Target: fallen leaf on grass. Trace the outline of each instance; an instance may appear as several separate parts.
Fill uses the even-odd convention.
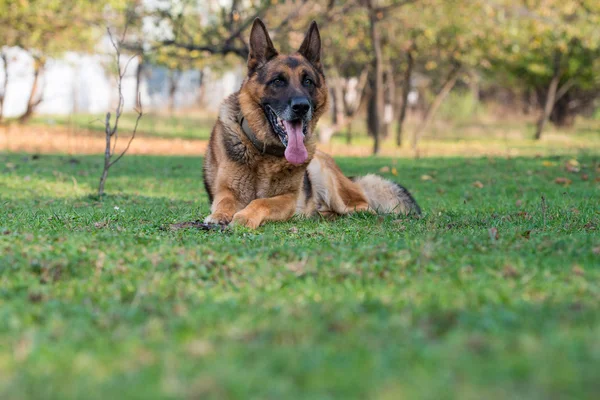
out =
[[[397,176],[398,174],[397,170],[394,166],[391,170],[392,175]]]
[[[421,178],[422,181],[426,181],[434,179],[431,177],[433,176],[427,175],[422,175]]]
[[[582,173],[581,178],[583,181],[587,181],[589,179],[589,175],[587,174],[583,174]]]
[[[576,266],[573,266],[572,271],[575,275],[579,276],[583,276],[585,273],[584,269],[578,265],[574,265]]]
[[[497,228],[493,227],[494,228],[490,228],[488,231],[491,241],[498,240],[499,237]]]
[[[388,166],[383,166],[385,167],[381,167],[379,171],[381,173],[386,173],[390,172],[390,167]]]
[[[483,183],[479,181],[475,181],[473,184],[473,186],[480,189],[484,187],[484,184]]]
[[[565,169],[569,172],[579,172],[581,168],[579,162],[575,159],[570,159],[572,160],[568,160],[565,164]]]
[[[521,207],[522,203],[522,200],[517,200],[515,203],[516,207]]]
[[[105,222],[98,222],[94,223],[95,228],[100,229],[105,228],[108,224],[108,223],[104,221]]]
[[[571,180],[567,178],[561,177],[557,177],[554,181],[555,183],[560,184],[568,185],[572,183],[572,180]]]
[[[296,276],[300,276],[304,274],[307,262],[306,260],[302,261],[294,262],[286,264],[286,269],[291,272],[293,272]]]
[[[551,167],[556,165],[556,163],[551,161],[546,160],[542,162],[542,165],[546,167]]]
[[[503,271],[502,273],[505,278],[514,278],[518,276],[519,275],[517,270],[511,265],[508,264],[504,266]]]

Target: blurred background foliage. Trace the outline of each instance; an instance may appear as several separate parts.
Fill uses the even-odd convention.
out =
[[[147,0],[127,1],[105,0],[0,0],[0,33],[4,66],[11,61],[5,55],[6,49],[16,47],[26,50],[35,61],[34,80],[26,111],[19,119],[25,123],[34,113],[42,99],[35,84],[49,57],[59,57],[67,51],[97,53],[108,28],[125,38],[124,46],[131,55],[138,58],[138,80],[144,67],[161,66],[169,71],[170,92],[176,93],[180,73],[192,70],[211,71],[213,75],[237,69],[241,72],[248,54],[247,37],[252,21],[258,17],[264,19],[277,46],[283,52],[293,52],[299,45],[310,20],[318,21],[323,39],[323,58],[331,94],[331,113],[319,132],[322,142],[328,142],[334,136],[345,132],[352,141],[350,130],[355,120],[365,121],[368,133],[374,139],[373,153],[379,152],[380,140],[392,138],[398,146],[410,143],[416,149],[422,135],[428,134],[434,117],[465,119],[487,114],[504,116],[508,113],[535,126],[533,137],[540,139],[548,121],[561,129],[573,126],[577,117],[593,118],[597,113],[600,82],[600,2],[593,0],[525,0],[517,2],[508,0]],[[0,88],[0,117],[6,91]],[[404,128],[406,118],[413,120],[410,130]],[[176,105],[169,101],[168,109],[173,113]]]

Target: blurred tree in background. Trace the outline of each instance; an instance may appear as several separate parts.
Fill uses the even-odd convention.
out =
[[[474,111],[480,101],[496,101],[502,97],[506,107],[517,109],[523,103],[527,113],[536,113],[537,120],[535,138],[540,138],[548,120],[559,126],[570,126],[577,115],[593,111],[600,89],[600,2],[593,0],[413,0],[166,0],[145,1],[89,0],[0,0],[0,32],[4,47],[17,46],[29,52],[35,61],[34,83],[23,119],[27,119],[41,100],[38,96],[38,81],[48,57],[58,57],[67,50],[93,51],[108,25],[124,27],[126,20],[133,35],[125,47],[139,56],[138,81],[144,65],[164,66],[171,72],[171,98],[177,89],[178,75],[187,70],[224,70],[242,66],[248,55],[247,36],[253,20],[258,17],[265,20],[275,43],[282,52],[294,51],[298,47],[310,20],[318,21],[323,39],[323,59],[331,95],[331,118],[321,125],[320,138],[326,143],[333,135],[345,131],[350,142],[352,124],[357,115],[366,116],[367,128],[374,141],[374,153],[378,153],[380,140],[389,136],[395,125],[395,142],[399,146],[406,142],[405,119],[410,110],[419,110],[420,120],[412,125],[412,145],[415,149],[453,89],[468,94]]]
[[[505,1],[501,4],[488,5],[484,7],[489,20],[488,24],[495,38],[494,45],[487,54],[481,55],[490,61],[489,75],[491,79],[499,80],[504,73],[515,84],[527,93],[535,93],[542,108],[534,138],[539,139],[548,118],[558,125],[571,125],[576,114],[586,110],[597,97],[600,90],[600,29],[600,2],[593,0],[546,0],[544,1],[527,1],[517,5],[510,1]]]
[[[32,115],[35,109],[42,101],[42,91],[39,86],[47,60],[51,57],[60,57],[67,51],[93,52],[106,29],[107,12],[112,11],[112,18],[118,18],[123,15],[125,8],[124,3],[116,0],[6,0],[0,0],[0,35],[3,39],[3,49],[10,47],[18,47],[28,52],[33,59],[33,83],[28,99],[26,110],[19,118],[21,122],[27,121]],[[127,6],[134,6],[137,2],[130,2]],[[4,63],[9,62],[6,58]]]

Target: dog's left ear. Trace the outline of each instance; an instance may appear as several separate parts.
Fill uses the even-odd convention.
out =
[[[320,58],[321,48],[321,40],[319,30],[316,22],[314,20],[310,26],[301,46],[298,51],[301,54],[310,62],[320,71],[322,71],[322,67]]]

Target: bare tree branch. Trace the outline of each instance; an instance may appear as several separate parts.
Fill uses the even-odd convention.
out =
[[[111,112],[106,113],[105,126],[105,140],[104,165],[99,184],[98,191],[99,196],[103,196],[105,183],[108,176],[109,169],[116,163],[126,154],[130,147],[132,142],[136,135],[140,120],[143,115],[143,111],[141,101],[141,94],[137,92],[136,106],[137,118],[130,138],[125,148],[114,160],[112,159],[116,152],[116,147],[118,139],[118,127],[120,118],[123,112],[125,102],[122,87],[122,81],[126,74],[127,69],[132,59],[138,56],[137,54],[129,58],[124,67],[125,68],[121,68],[121,49],[126,37],[125,35],[129,24],[127,24],[119,41],[115,41],[111,31],[107,27],[107,32],[112,45],[115,51],[115,59],[117,70],[117,79],[118,101],[115,112],[114,124],[111,127]]]

